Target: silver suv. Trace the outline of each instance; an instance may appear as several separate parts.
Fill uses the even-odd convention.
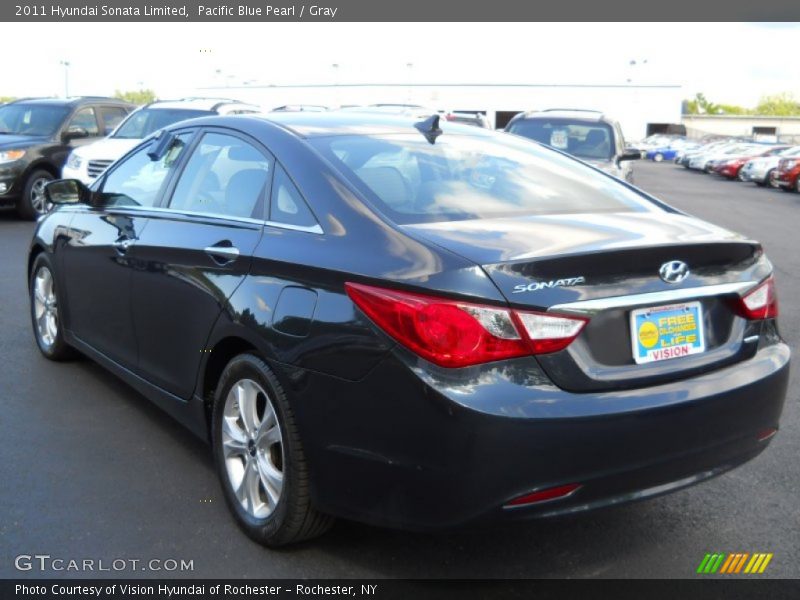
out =
[[[618,178],[632,183],[633,178],[632,168],[629,161],[641,158],[639,151],[627,150],[621,128],[618,122],[598,111],[577,109],[550,109],[542,111],[534,111],[517,114],[506,126],[505,131],[525,137],[567,153]]]

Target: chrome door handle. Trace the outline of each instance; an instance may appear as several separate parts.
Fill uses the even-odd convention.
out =
[[[204,249],[205,252],[215,260],[221,259],[226,262],[229,262],[236,259],[241,254],[238,248],[230,246],[209,246]]]

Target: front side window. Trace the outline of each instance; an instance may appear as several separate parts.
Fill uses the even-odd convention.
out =
[[[615,152],[615,143],[613,130],[607,123],[565,119],[533,118],[535,119],[522,119],[512,124],[509,128],[510,132],[539,142],[583,159],[606,160],[612,158]]]
[[[640,194],[571,158],[516,137],[502,134],[467,135],[444,132],[432,145],[420,133],[377,136],[322,136],[311,139],[311,143],[375,203],[377,208],[398,224],[404,224],[531,215],[621,212],[647,212],[661,210]]]
[[[67,131],[83,131],[87,132],[89,136],[95,136],[99,135],[99,130],[94,109],[89,107],[78,110],[68,124]]]
[[[272,160],[265,157],[263,153],[247,142],[235,136],[215,133],[206,133],[190,157],[174,191],[169,207],[176,210],[246,218],[257,216],[263,213],[264,193],[272,173]]]
[[[101,196],[104,206],[133,206],[150,207],[154,206],[170,171],[174,168],[180,156],[191,137],[191,133],[184,133],[175,137],[170,147],[159,160],[153,160],[148,154],[151,148],[151,144],[146,145],[114,167],[104,179]]]

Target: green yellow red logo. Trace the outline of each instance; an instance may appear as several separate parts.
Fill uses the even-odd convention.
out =
[[[773,553],[707,553],[704,557],[697,569],[697,574],[759,574],[764,572],[773,557]]]

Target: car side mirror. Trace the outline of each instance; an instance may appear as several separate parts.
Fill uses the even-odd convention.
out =
[[[62,135],[62,141],[66,143],[75,139],[88,138],[90,135],[87,129],[77,127],[67,129]]]
[[[637,160],[641,159],[641,154],[638,150],[626,149],[622,154],[618,156],[617,161],[620,162],[624,161]]]
[[[44,191],[46,197],[49,202],[55,205],[74,204],[91,204],[91,199],[92,193],[87,186],[77,179],[62,179],[49,182],[45,187]]]

